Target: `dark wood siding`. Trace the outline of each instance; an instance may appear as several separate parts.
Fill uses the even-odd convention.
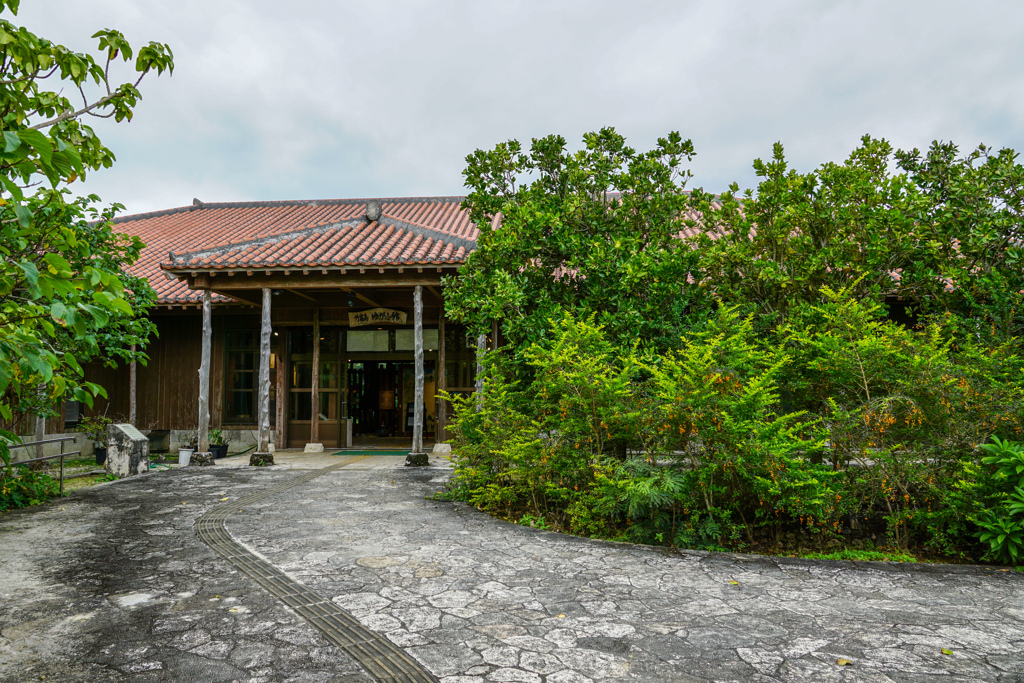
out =
[[[201,348],[201,315],[190,313],[175,315],[153,316],[160,336],[153,339],[146,350],[149,360],[146,366],[139,365],[137,372],[137,426],[141,429],[181,429],[196,428],[198,419],[198,372]],[[98,400],[93,410],[86,413],[104,413],[115,419],[126,419],[129,412],[129,373],[127,365],[122,363],[116,369],[106,368],[97,362],[87,367],[86,378],[103,386],[108,391],[109,401]],[[221,366],[215,360],[212,381]]]

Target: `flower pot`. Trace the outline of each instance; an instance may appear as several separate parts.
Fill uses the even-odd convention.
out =
[[[190,462],[193,451],[193,449],[189,448],[180,448],[178,455],[178,461],[180,465],[184,466],[188,466]]]
[[[94,447],[95,459],[96,465],[104,465],[106,459],[107,453],[106,447]]]
[[[227,456],[228,446],[227,444],[221,444],[217,445],[210,445],[209,449],[215,459],[223,458]]]

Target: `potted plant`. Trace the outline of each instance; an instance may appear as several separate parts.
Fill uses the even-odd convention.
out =
[[[191,442],[184,443],[179,447],[178,454],[178,460],[179,464],[185,466],[189,465],[192,455],[197,447],[197,437],[193,436]]]
[[[221,429],[211,429],[209,435],[210,451],[215,459],[223,458],[227,456],[228,445],[225,443],[223,433]]]
[[[105,415],[94,415],[82,419],[79,423],[78,428],[88,438],[92,441],[94,447],[95,461],[97,465],[104,465],[107,453],[106,442],[107,427],[114,421]]]

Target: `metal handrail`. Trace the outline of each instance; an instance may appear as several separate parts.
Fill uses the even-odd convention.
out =
[[[77,439],[77,436],[67,436],[37,441],[18,443],[9,441],[9,448],[19,448],[40,445],[50,443],[56,443],[60,442],[73,441]]]
[[[8,443],[8,449],[23,448],[44,445],[50,443],[60,443],[61,452],[59,454],[12,462],[11,465],[21,465],[60,458],[59,489],[59,496],[62,497],[64,488],[64,457],[74,455],[81,455],[81,451],[67,452],[64,451],[64,443],[68,441],[75,441],[77,437],[72,436],[70,437],[59,437],[52,439],[46,439],[37,441],[20,443]]]

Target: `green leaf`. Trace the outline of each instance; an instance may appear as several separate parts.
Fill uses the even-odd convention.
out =
[[[21,146],[22,140],[15,131],[4,131],[3,135],[4,135],[5,146],[4,151],[6,153],[13,152]]]
[[[49,165],[53,151],[50,141],[43,133],[37,130],[26,129],[17,132],[18,137],[34,149],[39,155],[40,159],[44,165]]]
[[[16,203],[13,207],[19,225],[23,228],[28,228],[31,224],[34,214],[28,207],[20,203]]]
[[[17,264],[18,266],[23,272],[30,285],[35,286],[38,280],[39,274],[38,270],[35,264],[29,261],[23,261]]]
[[[48,253],[43,255],[43,258],[57,274],[70,274],[72,270],[70,263],[62,255],[54,253]]]
[[[53,317],[59,320],[64,321],[67,311],[66,307],[62,302],[56,301],[51,304],[50,308],[50,312]]]

